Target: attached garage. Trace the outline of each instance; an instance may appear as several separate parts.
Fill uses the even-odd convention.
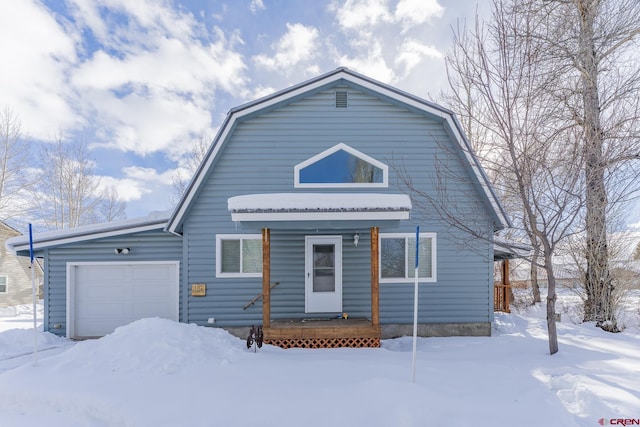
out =
[[[131,262],[89,262],[67,263],[67,337],[74,338],[100,337],[112,332],[118,327],[142,318],[157,317],[178,320],[179,268],[179,261],[133,261]]]

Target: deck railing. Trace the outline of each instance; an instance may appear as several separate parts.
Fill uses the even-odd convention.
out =
[[[509,303],[511,291],[511,285],[501,285],[494,285],[494,311],[501,312],[510,313]]]

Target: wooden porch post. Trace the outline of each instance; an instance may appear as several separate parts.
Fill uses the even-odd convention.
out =
[[[262,270],[263,304],[262,308],[263,314],[263,328],[270,328],[270,288],[271,290],[270,281],[270,228],[262,228]]]
[[[372,326],[379,326],[379,252],[378,237],[379,231],[379,227],[371,227],[370,231],[371,239],[371,316]]]
[[[504,304],[503,308],[508,314],[510,310],[509,306],[512,295],[510,280],[510,276],[509,259],[504,259],[502,262],[502,279]]]

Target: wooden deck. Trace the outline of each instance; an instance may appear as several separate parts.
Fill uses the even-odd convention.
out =
[[[287,348],[297,347],[306,348],[366,347],[380,347],[381,330],[380,326],[374,326],[369,319],[359,318],[352,319],[312,319],[278,320],[271,321],[271,325],[263,329],[265,343]]]
[[[262,308],[264,343],[270,344],[286,348],[296,347],[309,348],[364,347],[380,347],[381,331],[379,319],[379,250],[378,245],[379,227],[370,227],[371,247],[370,251],[371,263],[371,320],[354,318],[343,319],[339,318],[284,320],[271,320],[271,232],[269,228],[262,228],[262,254],[263,258],[262,273]]]

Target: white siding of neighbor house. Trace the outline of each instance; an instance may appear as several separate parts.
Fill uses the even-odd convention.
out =
[[[5,240],[19,235],[20,233],[0,222],[0,275],[7,277],[8,287],[6,293],[0,293],[0,308],[32,303],[33,299],[31,269],[29,257],[17,256],[5,248]],[[42,282],[42,270],[36,265],[35,280],[37,286]]]

